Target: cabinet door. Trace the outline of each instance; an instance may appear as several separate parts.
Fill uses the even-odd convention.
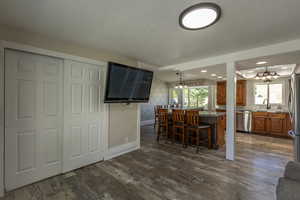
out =
[[[246,104],[246,80],[239,80],[237,81],[236,94],[236,104],[239,106],[245,106]],[[221,81],[217,82],[217,104],[220,105],[226,105],[226,81]]]
[[[217,104],[220,105],[226,105],[226,82],[224,81],[220,81],[222,82],[217,82]]]
[[[267,128],[268,126],[268,133],[276,135],[284,136],[285,134],[285,124],[286,120],[285,119],[286,115],[284,114],[269,114]]]
[[[266,129],[267,113],[261,112],[254,112],[253,114],[252,121],[253,119],[252,126],[253,127],[252,131],[256,133],[266,133]]]
[[[285,129],[286,127],[285,134],[288,138],[289,137],[290,137],[288,133],[289,131],[293,129],[291,119],[289,115],[290,114],[286,114],[286,122],[285,120],[286,124],[286,125]]]
[[[225,143],[225,129],[226,123],[226,119],[225,117],[227,116],[220,116],[219,118],[218,116],[217,131],[217,143],[221,148]]]
[[[236,94],[236,104],[239,106],[245,106],[246,104],[246,81],[244,80],[239,80],[237,81]]]

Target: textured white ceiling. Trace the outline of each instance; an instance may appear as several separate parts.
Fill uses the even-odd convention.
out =
[[[45,35],[53,38],[71,42],[87,47],[97,48],[157,65],[167,65],[199,58],[203,58],[255,47],[268,44],[294,39],[300,37],[300,0],[211,0],[222,7],[222,17],[218,23],[206,29],[197,31],[189,31],[181,29],[178,24],[178,17],[181,11],[189,6],[203,1],[195,0],[131,0],[127,1],[115,0],[0,0],[0,23]]]

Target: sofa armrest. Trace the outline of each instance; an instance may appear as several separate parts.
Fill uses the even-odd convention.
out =
[[[278,184],[276,188],[276,199],[279,200],[299,200],[300,198],[300,183],[296,181],[291,180],[286,178],[280,178]]]
[[[289,161],[285,169],[284,177],[292,180],[300,182],[300,163],[291,161]]]

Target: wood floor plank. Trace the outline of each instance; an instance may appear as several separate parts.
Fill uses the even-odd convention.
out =
[[[283,173],[284,167],[288,161],[292,159],[293,153],[292,140],[273,138],[255,135],[237,133],[236,161],[225,161],[225,148],[217,150],[209,150],[203,146],[197,155],[194,148],[190,147],[185,149],[179,144],[172,144],[162,141],[158,145],[155,139],[154,129],[150,125],[141,128],[141,149],[121,156],[114,159],[89,166],[64,175],[57,176],[10,192],[0,200],[27,200],[31,199],[42,200],[48,199],[65,200],[162,200],[275,200],[274,194],[277,181]]]

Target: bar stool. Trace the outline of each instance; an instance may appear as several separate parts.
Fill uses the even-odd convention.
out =
[[[169,122],[168,117],[169,119],[168,113],[168,109],[160,109],[162,108],[158,109],[158,123],[157,138],[157,142],[159,142],[161,136],[165,136],[167,140],[169,136]]]
[[[158,110],[164,107],[161,105],[155,105],[154,108],[154,116],[155,118],[154,127],[156,127],[159,117],[159,115]]]
[[[193,141],[196,141],[196,145],[197,147],[196,151],[198,154],[200,147],[200,142],[203,143],[207,142],[208,148],[211,148],[211,129],[210,125],[201,124],[200,122],[199,111],[197,110],[190,110],[186,112],[186,123],[187,137]],[[201,130],[207,130],[207,139],[202,141],[200,141]]]
[[[185,134],[185,112],[184,110],[174,109],[172,111],[172,119],[173,123],[172,124],[173,126],[172,141],[174,143],[176,135],[177,136],[179,136],[181,138],[183,147],[186,147]]]

